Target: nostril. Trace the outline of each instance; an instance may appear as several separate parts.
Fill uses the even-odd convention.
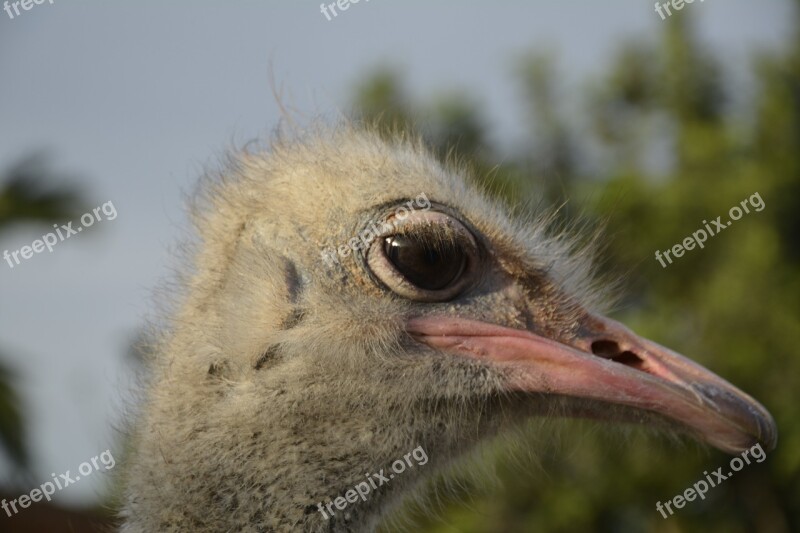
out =
[[[639,370],[644,370],[644,362],[639,356],[634,353],[629,351],[625,351],[618,355],[611,358],[614,361],[630,367],[635,368]]]
[[[622,351],[617,342],[609,340],[601,340],[591,343],[591,349],[593,354],[636,369],[643,370],[645,365],[643,360],[633,352],[629,351]]]
[[[603,340],[592,342],[591,347],[592,353],[598,356],[606,358],[613,358],[621,353],[618,345],[615,341]]]

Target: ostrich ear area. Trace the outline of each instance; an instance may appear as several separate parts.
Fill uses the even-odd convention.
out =
[[[622,325],[604,317],[587,315],[576,337],[566,344],[546,338],[529,331],[510,328],[462,318],[432,316],[411,318],[405,329],[416,340],[438,350],[484,361],[504,370],[509,390],[574,397],[636,408],[668,417],[713,446],[728,453],[738,453],[760,442],[769,449],[774,448],[777,438],[775,423],[765,408],[748,395],[703,367],[664,347],[636,335]]]

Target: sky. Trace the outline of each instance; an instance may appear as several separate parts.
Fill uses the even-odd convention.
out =
[[[518,114],[520,95],[512,77],[514,59],[527,52],[547,50],[555,53],[565,86],[571,87],[602,74],[612,54],[627,38],[651,39],[664,23],[649,0],[500,1],[486,2],[363,0],[329,21],[314,1],[118,2],[47,0],[12,18],[0,10],[0,174],[25,156],[40,152],[47,155],[51,171],[84,192],[88,210],[111,202],[117,215],[101,220],[12,268],[0,261],[0,351],[18,376],[15,382],[25,407],[35,474],[43,482],[107,450],[118,450],[123,422],[129,417],[135,397],[134,369],[126,355],[129,342],[154,311],[154,291],[175,272],[175,249],[189,234],[184,202],[200,175],[231,147],[271,135],[281,116],[269,80],[281,89],[285,103],[305,116],[334,119],[347,111],[355,87],[364,76],[386,65],[400,69],[411,93],[421,100],[456,88],[478,99],[494,142],[508,145],[526,129]],[[790,31],[792,4],[787,0],[710,0],[686,5],[672,16],[692,17],[700,38],[735,73],[743,74],[756,53],[780,50]],[[54,500],[67,506],[97,502],[108,474],[90,476],[56,494]],[[0,234],[0,250],[17,251],[52,230],[47,226],[21,226]],[[0,486],[9,476],[9,466],[0,457]]]

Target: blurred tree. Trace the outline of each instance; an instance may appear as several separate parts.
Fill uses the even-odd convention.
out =
[[[16,222],[36,222],[41,223],[62,222],[79,213],[80,195],[74,188],[52,185],[64,181],[64,177],[56,174],[48,166],[46,157],[40,152],[21,159],[10,167],[0,181],[0,232]]]
[[[49,185],[63,181],[63,177],[51,171],[43,154],[39,153],[24,158],[10,167],[0,179],[0,236],[6,230],[18,223],[40,223],[63,222],[82,212],[80,196],[73,188]],[[0,446],[17,469],[19,474],[25,475],[29,474],[30,458],[25,437],[24,418],[18,396],[12,384],[14,375],[8,364],[2,361],[8,358],[0,352]]]
[[[29,454],[25,445],[23,419],[18,397],[11,384],[14,376],[6,364],[1,361],[6,358],[0,353],[0,443],[13,464],[19,469],[25,471],[29,466]]]
[[[375,127],[386,138],[406,134],[419,135],[433,148],[434,154],[443,161],[457,160],[471,167],[475,175],[483,178],[478,184],[492,194],[504,198],[512,205],[527,193],[524,174],[516,167],[509,165],[497,165],[493,163],[491,153],[485,139],[485,121],[477,111],[479,104],[463,93],[453,93],[436,98],[433,102],[424,106],[413,102],[402,85],[400,73],[383,68],[355,88],[356,95],[351,113],[355,119]]]
[[[793,397],[800,374],[800,264],[800,34],[795,35],[784,56],[759,58],[756,63],[757,99],[738,110],[720,64],[699,45],[688,24],[689,16],[673,16],[664,24],[660,42],[630,42],[622,47],[605,76],[590,84],[581,107],[587,127],[559,110],[554,63],[548,56],[528,55],[516,66],[530,126],[524,153],[514,158],[502,157],[487,144],[484,123],[471,99],[461,96],[447,105],[415,104],[400,84],[401,76],[384,71],[357,90],[354,116],[376,122],[387,131],[417,129],[444,159],[451,153],[469,162],[484,187],[516,206],[533,192],[547,204],[558,206],[564,196],[581,200],[581,215],[593,224],[604,224],[610,237],[603,264],[614,264],[614,271],[599,265],[600,274],[614,277],[626,272],[626,295],[617,316],[648,337],[680,349],[760,399],[777,419],[781,442],[765,463],[751,465],[665,520],[655,509],[655,503],[673,498],[709,471],[728,464],[729,457],[690,443],[677,448],[634,428],[621,429],[622,440],[585,421],[564,422],[543,438],[540,426],[527,432],[538,459],[517,445],[495,444],[496,461],[485,476],[456,473],[455,481],[437,483],[430,491],[453,496],[436,496],[438,518],[409,504],[404,517],[414,519],[422,532],[538,531],[756,531],[777,532],[800,531],[800,422]],[[754,211],[664,269],[655,259],[654,252],[670,248],[701,227],[757,192],[766,204],[762,211]],[[471,494],[467,507],[460,495]]]

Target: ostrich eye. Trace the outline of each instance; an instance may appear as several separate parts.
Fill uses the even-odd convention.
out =
[[[427,211],[411,213],[405,220],[389,219],[391,230],[377,238],[367,253],[367,266],[383,285],[399,295],[416,301],[437,302],[451,300],[459,294],[474,280],[478,262],[478,247],[472,234],[458,219],[439,212]]]
[[[409,281],[421,289],[432,291],[441,290],[453,283],[464,271],[467,260],[467,254],[454,242],[432,243],[413,235],[397,235],[384,238],[384,253],[393,266]]]

